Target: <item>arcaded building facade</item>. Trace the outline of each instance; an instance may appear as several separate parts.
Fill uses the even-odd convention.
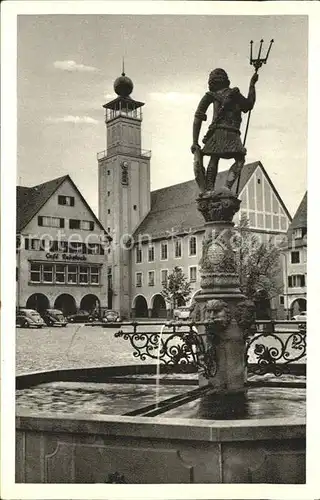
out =
[[[110,237],[105,230],[69,176],[67,175],[33,187],[17,187],[17,239],[16,262],[16,307],[25,307],[41,311],[48,308],[61,309],[66,315],[81,309],[89,311],[98,310],[107,305],[108,276],[107,251],[110,244]]]

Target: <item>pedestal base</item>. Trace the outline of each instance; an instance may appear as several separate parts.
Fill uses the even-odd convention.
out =
[[[206,360],[211,369],[209,373],[199,373],[199,385],[210,385],[214,394],[212,397],[214,401],[220,400],[223,409],[235,394],[241,398],[245,393],[246,371],[244,334],[239,323],[239,306],[245,302],[245,298],[240,289],[239,275],[236,264],[235,255],[235,250],[232,246],[233,237],[235,233],[232,218],[239,209],[240,201],[227,187],[215,192],[206,192],[198,198],[198,208],[206,220],[201,262],[201,292],[195,296],[194,320],[206,321],[207,325],[198,328],[198,333],[202,336],[206,349]]]

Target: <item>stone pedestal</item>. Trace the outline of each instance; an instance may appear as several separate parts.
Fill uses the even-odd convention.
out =
[[[240,291],[239,275],[236,265],[234,248],[232,244],[232,240],[235,234],[232,218],[239,209],[240,201],[229,189],[225,188],[219,191],[206,193],[197,200],[199,210],[203,215],[206,221],[206,227],[200,264],[201,270],[201,292],[195,296],[196,305],[193,314],[195,319],[207,322],[205,326],[198,327],[198,333],[203,336],[206,352],[206,357],[210,367],[209,374],[199,371],[199,386],[210,385],[214,396],[212,400],[217,404],[217,397],[221,397],[221,406],[229,407],[231,399],[236,405],[244,399],[246,375],[244,331],[241,327],[241,316],[239,312],[245,303],[245,297]],[[212,406],[208,400],[209,396],[203,405],[205,413]]]

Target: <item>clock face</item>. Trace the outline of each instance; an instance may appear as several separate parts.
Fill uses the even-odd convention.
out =
[[[123,161],[122,164],[123,167],[128,168],[129,165],[127,161]]]

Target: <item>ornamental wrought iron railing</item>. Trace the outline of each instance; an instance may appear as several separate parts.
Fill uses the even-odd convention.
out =
[[[132,349],[132,355],[142,361],[157,362],[163,365],[171,365],[192,366],[196,369],[201,370],[205,377],[209,378],[215,375],[217,370],[216,357],[216,350],[220,337],[218,333],[209,335],[209,342],[206,334],[198,334],[198,326],[208,326],[209,322],[180,322],[176,321],[162,322],[158,321],[140,322],[134,322],[111,323],[102,324],[106,327],[116,327],[118,331],[114,335],[116,339],[128,341]],[[272,374],[276,376],[293,373],[305,374],[306,358],[306,323],[299,323],[291,321],[256,321],[253,327],[245,333],[245,361],[248,373],[259,375]]]

